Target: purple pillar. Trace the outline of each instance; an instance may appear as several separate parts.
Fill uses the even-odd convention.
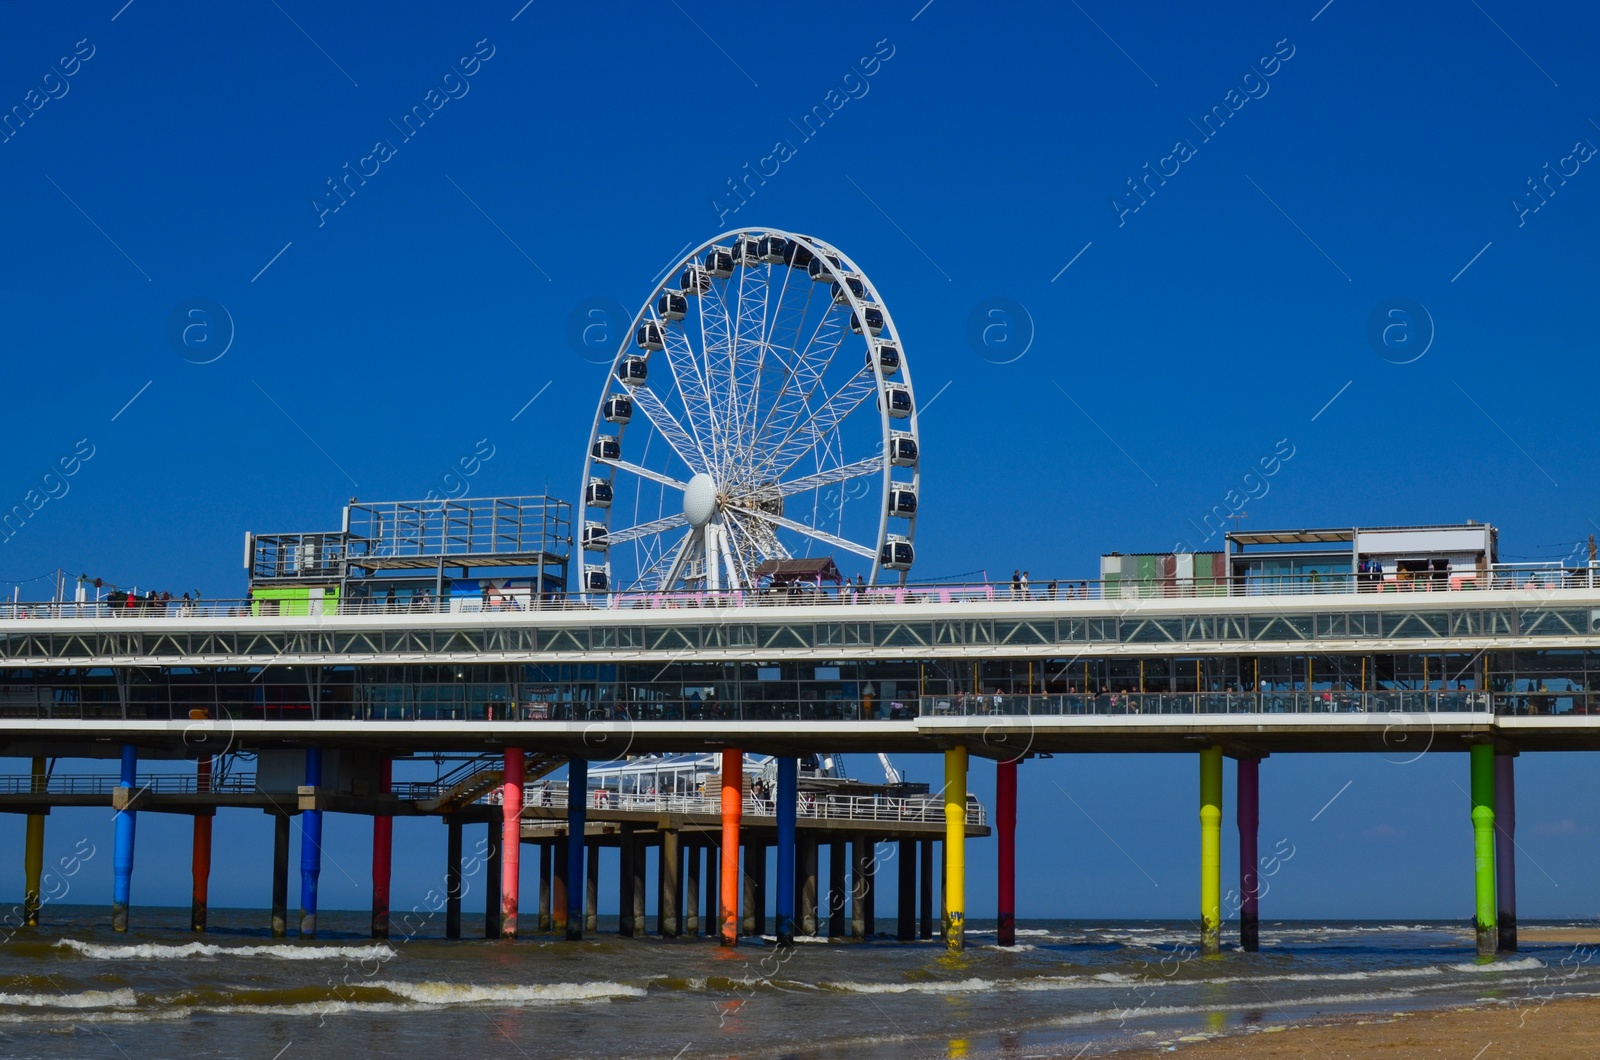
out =
[[[1260,886],[1258,852],[1259,809],[1259,758],[1240,758],[1237,763],[1237,822],[1239,833],[1240,884],[1240,946],[1245,952],[1255,952],[1259,949],[1258,904]]]
[[[1498,899],[1498,933],[1497,948],[1499,952],[1518,952],[1516,914],[1514,833],[1515,827],[1514,756],[1497,754],[1494,759],[1495,771],[1495,786],[1496,888]]]

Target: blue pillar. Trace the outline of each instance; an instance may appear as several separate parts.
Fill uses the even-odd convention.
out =
[[[302,832],[301,855],[302,890],[301,899],[301,936],[307,938],[315,938],[317,930],[317,903],[322,843],[322,810],[310,809],[301,814]],[[320,748],[308,748],[306,752],[306,786],[319,790],[322,772],[322,756]]]
[[[776,904],[778,945],[792,947],[796,928],[795,915],[795,837],[798,791],[798,759],[786,756],[777,758],[777,877]]]
[[[567,939],[576,941],[582,939],[585,920],[584,897],[585,841],[588,761],[575,756],[570,759],[568,770],[568,813],[567,898]]]
[[[115,815],[115,830],[113,864],[114,880],[113,903],[113,930],[126,932],[134,860],[136,811],[125,807]],[[120,785],[131,797],[136,788],[137,748],[132,745],[124,745],[121,750],[121,764]]]

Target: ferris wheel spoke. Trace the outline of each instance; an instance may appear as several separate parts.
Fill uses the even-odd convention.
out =
[[[675,583],[698,532],[692,528],[671,548],[663,548],[661,554],[641,570],[632,588],[646,590],[669,588]]]
[[[775,400],[763,438],[785,440],[792,435],[797,425],[804,417],[834,358],[846,335],[845,316],[830,304],[825,309],[805,347],[797,352],[785,382],[785,387]],[[769,455],[777,446],[769,442],[761,447],[763,456]]]
[[[761,509],[752,509],[748,513],[757,519],[766,521],[831,545],[870,559],[877,559],[877,554],[874,549],[787,518]]]
[[[689,431],[694,438],[696,448],[709,460],[714,441],[712,430],[713,404],[709,384],[692,348],[689,338],[679,322],[663,322],[663,351],[672,374],[674,386],[684,409]]]
[[[687,525],[686,517],[680,513],[635,525],[621,530],[608,532],[608,540],[611,545],[622,544]]]
[[[681,491],[687,489],[687,484],[660,473],[627,461],[606,459],[602,459],[594,462],[628,472],[634,475]]]
[[[658,396],[646,386],[635,386],[630,392],[636,403],[659,433],[682,461],[691,471],[696,473],[708,470],[706,458],[696,441],[672,414]]]
[[[788,497],[829,485],[879,473],[883,470],[884,461],[882,456],[874,456],[854,463],[777,484],[777,496]]]
[[[781,476],[834,431],[836,427],[869,397],[876,392],[876,376],[869,366],[865,368],[826,399],[809,418],[803,421],[773,450],[770,458],[762,464],[773,476]]]

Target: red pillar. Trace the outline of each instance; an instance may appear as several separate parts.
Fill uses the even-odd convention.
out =
[[[729,946],[736,944],[739,931],[740,873],[740,831],[743,787],[742,768],[742,750],[726,749],[722,752],[721,765],[722,865],[720,877],[721,893],[720,943]]]
[[[191,931],[206,931],[208,908],[208,884],[211,865],[213,817],[209,815],[197,813],[193,819]],[[212,758],[206,755],[197,761],[197,793],[207,793],[211,792]]]
[[[520,883],[521,816],[523,808],[524,751],[520,748],[507,748],[504,753],[501,902],[501,938],[516,938]]]
[[[998,944],[1002,946],[1015,945],[1015,839],[1017,796],[1017,760],[997,761],[996,790],[996,815],[998,850]]]
[[[373,842],[372,875],[373,888],[371,933],[374,938],[388,938],[390,926],[390,890],[392,855],[392,817],[375,815],[373,819]],[[385,755],[380,762],[379,793],[386,795],[392,793],[392,759]]]

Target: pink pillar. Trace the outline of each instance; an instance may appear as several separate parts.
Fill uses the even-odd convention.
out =
[[[521,816],[523,807],[524,751],[520,748],[507,748],[504,753],[501,907],[501,938],[517,938],[517,919],[520,889],[520,866]]]
[[[392,817],[375,815],[373,819],[373,847],[372,870],[373,889],[371,934],[373,938],[389,938],[392,852]],[[386,755],[380,761],[379,792],[385,795],[392,794],[392,759]]]
[[[1015,946],[1015,839],[1017,804],[1017,759],[997,761],[996,788],[996,816],[998,847],[998,922],[997,941],[1000,946]]]
[[[1240,758],[1237,762],[1237,822],[1239,833],[1240,884],[1240,930],[1241,950],[1255,953],[1259,947],[1259,907],[1260,883],[1258,857],[1259,809],[1259,758]]]

